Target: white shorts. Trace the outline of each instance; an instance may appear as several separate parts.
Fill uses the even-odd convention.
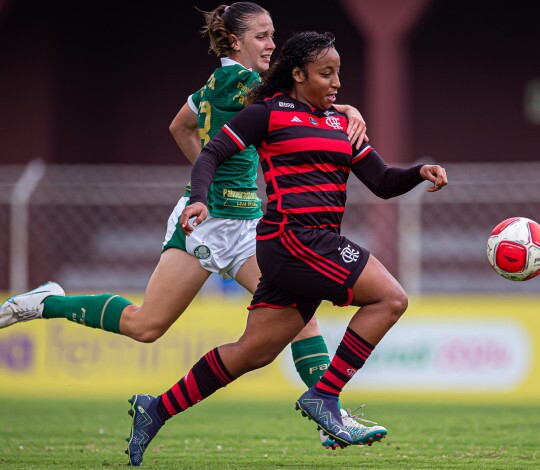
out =
[[[248,258],[255,254],[256,240],[256,227],[259,219],[247,220],[216,218],[209,215],[199,226],[195,227],[190,236],[186,237],[179,225],[179,218],[183,210],[189,201],[188,197],[182,197],[172,212],[169,218],[163,249],[174,248],[180,249],[197,258],[204,269],[211,272],[220,274],[224,280],[235,279],[238,272]]]

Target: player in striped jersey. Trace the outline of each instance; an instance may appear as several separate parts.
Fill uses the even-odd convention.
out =
[[[353,317],[329,367],[320,380],[298,399],[296,407],[342,445],[370,444],[383,438],[387,431],[383,426],[363,426],[353,433],[343,424],[338,405],[338,398],[344,386],[364,364],[378,343],[406,310],[407,296],[397,281],[365,248],[339,234],[345,204],[347,179],[352,171],[374,194],[383,198],[399,196],[426,180],[434,184],[426,190],[433,193],[447,184],[446,172],[440,165],[418,165],[408,169],[389,168],[374,149],[365,143],[355,152],[346,136],[347,118],[335,109],[334,103],[340,86],[339,74],[340,61],[331,33],[297,33],[285,44],[278,60],[274,63],[266,80],[253,94],[258,101],[242,111],[219,132],[202,151],[192,171],[192,204],[184,209],[179,223],[187,235],[194,235],[208,214],[206,195],[216,169],[238,151],[249,145],[257,146],[265,177],[268,199],[267,209],[257,228],[257,258],[262,271],[262,276],[251,304],[246,331],[237,342],[215,348],[202,357],[186,375],[160,396],[135,395],[133,405],[144,410],[131,432],[145,437],[141,447],[143,452],[166,420],[198,403],[240,376],[270,363],[310,320],[323,298],[337,305],[353,305],[361,307]]]

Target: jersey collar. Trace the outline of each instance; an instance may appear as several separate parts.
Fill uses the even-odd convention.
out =
[[[238,62],[233,60],[228,57],[222,57],[221,59],[220,57],[222,67],[226,66],[239,65],[245,68],[243,65]],[[245,69],[251,71],[253,70],[251,69]]]

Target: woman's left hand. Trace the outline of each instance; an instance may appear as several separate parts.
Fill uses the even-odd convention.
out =
[[[427,188],[426,190],[429,192],[433,192],[437,191],[441,189],[448,184],[446,172],[444,168],[439,165],[423,165],[420,170],[420,174],[424,179],[433,183],[433,186]]]
[[[370,140],[366,134],[367,129],[365,121],[360,112],[355,108],[349,105],[342,105],[345,107],[344,112],[348,119],[348,124],[347,133],[349,141],[352,143],[356,142],[355,148],[358,150],[364,141],[367,142]]]

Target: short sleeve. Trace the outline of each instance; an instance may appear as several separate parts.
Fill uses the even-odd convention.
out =
[[[198,89],[198,91],[189,96],[187,102],[190,108],[194,113],[198,114],[199,107],[201,100],[202,91]]]

